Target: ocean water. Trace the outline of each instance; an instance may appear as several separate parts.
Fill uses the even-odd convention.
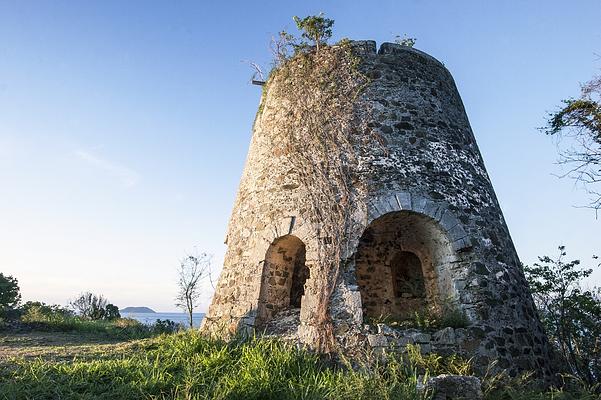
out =
[[[131,318],[148,325],[153,324],[158,319],[164,320],[168,319],[177,323],[181,323],[188,327],[188,318],[187,314],[181,312],[169,313],[158,312],[154,313],[136,313],[120,312],[121,316],[124,318]],[[193,313],[193,323],[194,327],[200,327],[200,324],[205,314],[203,313]]]

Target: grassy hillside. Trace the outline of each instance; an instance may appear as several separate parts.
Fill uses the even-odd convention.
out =
[[[421,399],[414,387],[420,374],[470,373],[469,362],[456,358],[444,359],[435,355],[421,356],[418,349],[411,349],[403,363],[399,357],[389,357],[388,362],[350,368],[342,363],[336,364],[277,340],[266,339],[226,342],[204,338],[193,330],[148,339],[128,341],[116,341],[105,336],[80,336],[70,333],[44,333],[13,334],[0,336],[0,399],[270,399]],[[488,399],[594,399],[583,392],[571,394],[561,392],[549,393],[530,392],[523,385],[515,390],[508,389],[489,391]]]

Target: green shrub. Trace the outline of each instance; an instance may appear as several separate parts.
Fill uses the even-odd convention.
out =
[[[582,266],[579,260],[565,261],[567,254],[564,246],[558,246],[559,254],[555,259],[548,256],[539,257],[539,263],[534,263],[532,267],[523,266],[525,276],[528,281],[537,309],[540,318],[550,342],[561,358],[561,365],[562,371],[576,376],[591,385],[601,381],[601,288],[586,288],[585,279],[589,278],[593,272],[593,268],[587,268]]]
[[[41,323],[63,323],[74,317],[73,312],[58,305],[48,305],[42,302],[31,302],[31,301],[24,304],[21,309],[22,314],[21,319],[22,322]]]
[[[77,332],[103,335],[120,339],[135,339],[146,338],[167,332],[169,331],[162,326],[157,329],[153,326],[147,326],[133,319],[121,318],[117,318],[109,320],[89,320],[73,314],[71,310],[55,305],[49,305],[38,302],[28,302],[22,308],[22,314],[20,320],[26,328],[38,331],[51,332]]]
[[[539,382],[532,379],[532,373],[526,373],[512,378],[505,373],[501,373],[483,379],[483,388],[485,399],[490,400],[597,400],[601,399],[601,395],[599,394],[600,384],[590,385],[577,377],[570,375],[562,375],[561,388],[550,388],[546,390],[542,389]]]
[[[17,307],[21,299],[20,289],[16,278],[0,273],[0,318],[7,312]]]
[[[461,310],[455,308],[445,311],[442,316],[438,318],[437,324],[439,328],[449,327],[457,329],[458,328],[465,328],[469,326],[470,322],[465,313]]]
[[[174,333],[180,330],[184,329],[183,325],[168,319],[162,320],[158,318],[152,326],[152,329],[155,334],[159,334]]]
[[[311,41],[316,48],[319,52],[320,47],[326,44],[328,39],[332,36],[332,27],[335,21],[324,17],[323,12],[318,15],[311,15],[301,19],[295,15],[293,18],[298,28],[302,33],[302,37],[307,40]]]
[[[112,304],[107,304],[105,308],[104,317],[104,319],[111,320],[117,319],[122,317],[121,316],[118,307]]]

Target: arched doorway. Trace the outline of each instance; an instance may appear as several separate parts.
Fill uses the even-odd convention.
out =
[[[294,235],[285,235],[275,240],[268,249],[265,256],[258,310],[258,325],[262,325],[270,321],[278,312],[288,309],[300,309],[306,281],[309,277],[309,268],[305,265],[306,248],[303,242]]]
[[[456,258],[446,234],[437,222],[425,215],[409,211],[398,211],[388,213],[374,220],[365,230],[360,240],[355,257],[357,280],[361,295],[364,316],[374,318],[385,316],[401,319],[409,318],[416,313],[440,313],[444,306],[454,301],[451,276],[451,264]]]

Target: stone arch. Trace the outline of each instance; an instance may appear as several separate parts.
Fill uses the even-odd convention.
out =
[[[275,239],[267,249],[263,265],[258,307],[258,326],[262,325],[270,321],[278,312],[288,309],[301,308],[305,284],[309,276],[309,269],[306,264],[306,247],[303,241],[294,235],[288,234]]]
[[[443,201],[435,201],[429,198],[419,194],[402,191],[372,198],[368,203],[367,212],[368,224],[380,217],[390,212],[399,211],[412,211],[426,216],[438,223],[447,236],[454,251],[459,252],[465,252],[470,250],[472,246],[472,241],[460,222],[453,213],[449,204]]]
[[[453,266],[459,258],[452,239],[440,222],[425,214],[410,210],[389,211],[371,221],[360,238],[355,256],[355,261],[357,281],[361,295],[364,316],[375,318],[382,316],[389,316],[402,319],[412,316],[414,312],[439,314],[448,307],[455,307],[457,297],[453,283]]]

